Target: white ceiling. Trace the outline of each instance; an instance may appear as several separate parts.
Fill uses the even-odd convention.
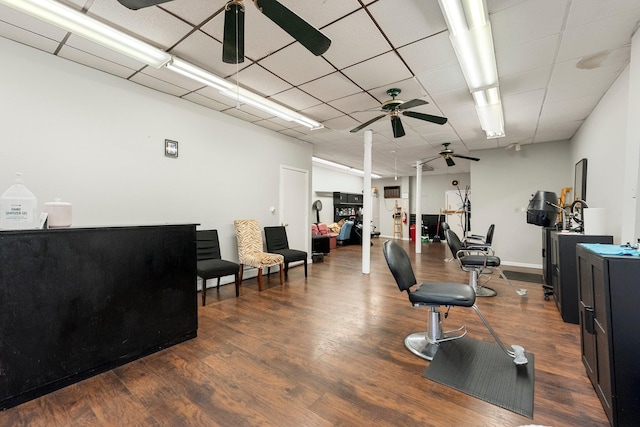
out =
[[[505,138],[487,140],[479,125],[474,105],[455,56],[437,0],[279,0],[283,4],[333,40],[329,51],[317,58],[266,17],[247,0],[245,18],[245,62],[237,65],[222,63],[222,37],[225,0],[177,0],[132,12],[114,0],[59,0],[64,3],[142,39],[181,58],[239,84],[322,123],[326,128],[312,131],[246,105],[238,106],[216,91],[164,69],[157,70],[4,6],[0,6],[0,36],[4,37],[233,116],[313,144],[315,156],[363,169],[363,131],[353,134],[349,130],[378,115],[379,111],[366,111],[391,98],[385,92],[394,86],[403,90],[398,99],[422,98],[430,103],[411,110],[449,118],[448,123],[442,126],[402,116],[406,136],[394,139],[388,118],[373,123],[373,172],[387,177],[397,175],[413,175],[416,160],[434,157],[447,141],[457,154],[468,155],[469,151],[508,146],[519,142],[525,151],[528,144],[570,139],[629,61],[631,37],[640,20],[640,0],[487,0],[494,39],[505,120]],[[429,163],[435,170],[426,174],[469,171],[469,160],[455,159],[457,165],[448,168],[443,159]]]

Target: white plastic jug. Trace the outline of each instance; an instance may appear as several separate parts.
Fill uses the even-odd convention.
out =
[[[38,220],[37,211],[37,200],[33,193],[25,187],[20,177],[21,174],[17,173],[17,178],[14,184],[7,189],[0,197],[0,228],[5,229],[27,229],[36,228]]]

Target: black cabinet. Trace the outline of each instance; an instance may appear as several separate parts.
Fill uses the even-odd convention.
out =
[[[601,254],[603,248],[615,248],[614,245],[587,245],[578,244],[577,251],[580,309],[581,343],[583,364],[610,421],[613,426],[636,426],[640,417],[640,330],[638,326],[640,322],[640,256],[614,256]]]
[[[550,253],[548,248],[547,253],[551,258],[551,283],[556,304],[561,314],[562,318],[565,322],[579,324],[578,311],[579,302],[578,295],[576,253],[576,245],[579,243],[602,243],[609,244],[613,242],[612,236],[596,235],[587,235],[558,231],[552,231],[550,234]]]
[[[345,218],[356,217],[362,214],[363,200],[363,195],[361,194],[351,193],[333,192],[334,216],[334,221],[337,222]]]
[[[156,226],[7,231],[0,232],[0,403],[0,409],[8,408],[196,336],[197,328],[196,267],[196,225],[164,225]]]

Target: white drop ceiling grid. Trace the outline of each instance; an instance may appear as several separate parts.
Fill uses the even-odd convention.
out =
[[[446,117],[450,120],[442,126],[402,116],[406,136],[394,139],[388,117],[373,123],[373,172],[386,176],[397,175],[415,175],[415,161],[435,156],[445,141],[459,154],[520,143],[526,151],[526,144],[565,140],[573,135],[629,61],[631,37],[640,20],[640,0],[487,0],[492,26],[505,119],[506,138],[487,140],[478,122],[473,103],[452,48],[437,0],[279,0],[286,6],[332,39],[332,45],[322,57],[314,56],[260,12],[247,0],[245,18],[245,62],[237,65],[222,63],[223,0],[177,0],[132,12],[114,0],[58,0],[227,79],[323,123],[326,128],[314,132],[246,105],[236,106],[232,100],[207,87],[165,69],[157,70],[4,6],[0,6],[0,35],[24,44],[259,125],[313,144],[316,156],[362,169],[363,155],[363,131],[352,135],[349,130],[382,113],[373,110],[389,98],[385,90],[395,87],[402,89],[399,99],[422,98],[430,103],[411,110]],[[469,171],[469,161],[456,158],[456,166],[448,168],[442,159],[429,163],[435,170],[426,174]]]

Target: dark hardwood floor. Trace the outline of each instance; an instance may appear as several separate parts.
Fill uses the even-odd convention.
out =
[[[478,299],[478,304],[506,345],[519,344],[535,355],[535,390],[534,419],[529,419],[421,377],[428,363],[406,351],[402,340],[409,333],[426,328],[427,308],[412,308],[405,294],[399,292],[382,256],[382,239],[374,239],[370,275],[361,274],[361,246],[338,247],[320,263],[309,265],[309,275],[305,280],[302,267],[292,267],[284,287],[280,287],[277,273],[265,281],[266,289],[258,293],[256,278],[244,281],[239,298],[235,298],[233,285],[208,290],[206,307],[199,307],[198,337],[0,413],[0,426],[313,426],[515,426],[533,424],[552,426],[608,426],[607,418],[581,364],[579,326],[563,322],[553,301],[544,301],[541,285],[514,281],[516,288],[527,287],[529,296],[522,298],[494,273],[489,284],[498,291],[498,297]],[[418,281],[458,281],[467,284],[467,275],[454,263],[443,262],[449,256],[445,243],[423,244],[423,253],[416,257],[412,244],[401,242],[411,256]],[[472,309],[453,308],[445,322],[450,329],[466,323],[471,338],[493,340]]]

